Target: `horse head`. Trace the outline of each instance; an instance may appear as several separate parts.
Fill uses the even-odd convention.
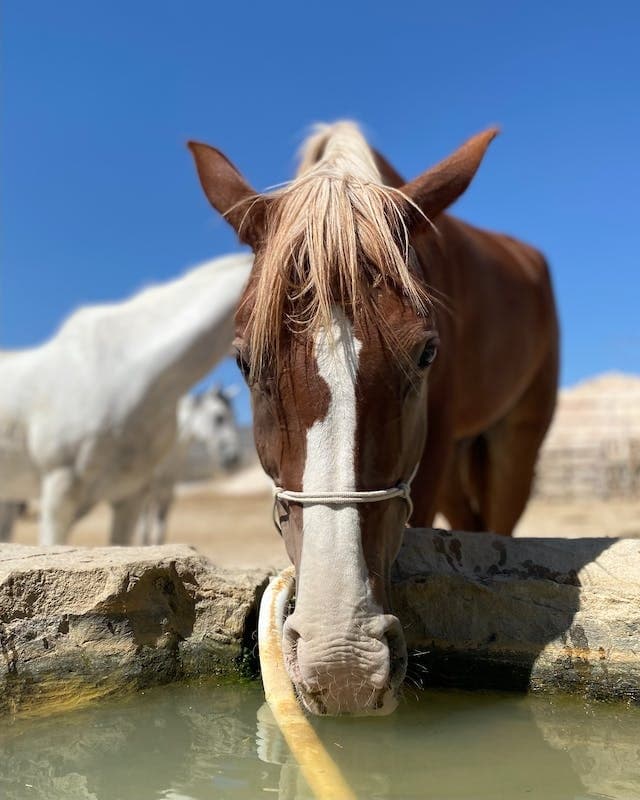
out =
[[[242,458],[240,437],[232,401],[236,393],[233,386],[227,389],[215,386],[210,389],[195,395],[188,395],[183,399],[179,408],[181,435],[205,450],[211,463],[225,471],[232,470],[238,466]]]
[[[467,188],[495,131],[479,134],[442,163],[398,189],[384,185],[379,165],[387,163],[370,149],[356,125],[341,122],[318,131],[307,143],[297,179],[271,195],[258,195],[223,154],[207,145],[191,143],[202,187],[211,202],[255,252],[254,268],[236,314],[237,361],[251,390],[256,447],[263,466],[277,486],[277,516],[287,550],[296,570],[296,606],[285,625],[283,643],[289,675],[305,707],[317,714],[391,712],[406,671],[406,648],[400,622],[391,612],[389,597],[390,569],[399,549],[410,510],[408,485],[422,455],[426,434],[426,411],[429,377],[439,346],[438,325],[422,262],[415,255],[416,238],[429,236],[434,253],[438,246],[432,220]]]

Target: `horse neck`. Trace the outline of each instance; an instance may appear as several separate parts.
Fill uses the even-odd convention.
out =
[[[165,400],[170,397],[177,399],[190,387],[207,374],[216,362],[227,354],[233,334],[233,319],[238,300],[249,273],[251,260],[246,257],[212,262],[191,272],[182,279],[149,292],[147,297],[142,296],[138,305],[134,304],[121,329],[131,347],[131,368],[135,369],[145,382],[146,394],[160,392]]]

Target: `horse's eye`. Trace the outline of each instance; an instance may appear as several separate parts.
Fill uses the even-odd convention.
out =
[[[240,371],[245,379],[247,379],[250,371],[249,365],[247,361],[242,357],[239,353],[236,358],[236,363]]]
[[[425,369],[431,365],[437,356],[439,341],[436,336],[428,341],[420,356],[418,364],[421,369]]]

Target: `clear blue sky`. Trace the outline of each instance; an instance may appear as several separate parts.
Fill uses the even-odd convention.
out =
[[[112,2],[7,0],[3,8],[2,255],[0,282],[0,347],[15,348],[40,343],[77,305],[127,297],[148,282],[168,279],[199,261],[237,248],[232,234],[205,203],[184,144],[189,137],[208,141],[223,149],[259,189],[290,177],[294,153],[309,123],[348,116],[362,122],[372,141],[410,178],[484,127],[495,122],[503,127],[470,191],[456,206],[455,213],[472,222],[519,236],[543,248],[552,265],[563,327],[563,385],[608,368],[640,372],[640,5],[636,2],[425,2],[223,3],[210,0]],[[217,372],[227,382],[237,379],[230,361]],[[246,393],[241,400],[243,418],[248,414]]]

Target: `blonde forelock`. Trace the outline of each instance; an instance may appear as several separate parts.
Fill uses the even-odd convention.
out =
[[[395,286],[419,315],[428,313],[430,300],[427,290],[409,264],[409,236],[403,211],[405,200],[397,190],[382,184],[372,153],[356,125],[344,122],[322,128],[308,140],[303,151],[300,172],[292,182],[269,195],[265,245],[260,253],[246,335],[253,378],[257,377],[267,362],[278,358],[283,330],[331,330],[332,308],[336,305],[344,309],[355,319],[359,315],[376,315],[372,303],[372,289],[382,283]],[[385,337],[386,326],[380,319],[378,327]]]

